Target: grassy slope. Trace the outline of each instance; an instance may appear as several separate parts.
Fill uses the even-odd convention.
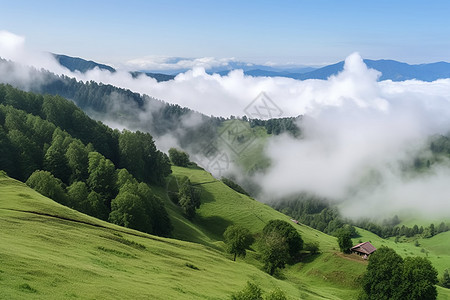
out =
[[[239,224],[248,228],[253,233],[261,232],[266,223],[273,219],[281,219],[290,222],[288,217],[249,197],[237,193],[221,182],[215,179],[208,173],[202,170],[173,167],[173,176],[178,177],[186,176],[190,178],[191,182],[201,188],[202,205],[197,212],[197,216],[190,225],[205,234],[201,236],[189,236],[195,240],[202,240],[206,244],[211,243],[219,248],[224,244],[220,242],[224,230],[231,224]],[[305,242],[318,241],[320,245],[321,254],[305,263],[301,263],[288,267],[284,273],[287,279],[300,287],[302,299],[313,297],[334,299],[345,298],[354,298],[358,291],[355,282],[360,275],[365,271],[366,262],[356,261],[348,257],[343,257],[337,253],[337,244],[335,238],[303,225],[294,225],[302,236]],[[175,227],[174,235],[178,238],[186,237],[186,226],[180,227],[174,221]],[[260,268],[260,263],[256,259],[256,254],[250,252],[246,261]],[[173,209],[172,204],[168,203],[169,209]]]
[[[71,210],[44,197],[17,181],[3,176],[0,180],[0,227],[2,231],[0,238],[0,298],[10,299],[75,298],[105,298],[118,299],[129,298],[176,299],[180,298],[191,299],[200,298],[227,299],[231,293],[242,288],[247,280],[254,281],[267,291],[279,286],[292,298],[317,299],[341,299],[354,296],[356,291],[351,284],[340,283],[333,277],[334,267],[353,268],[354,263],[341,258],[333,253],[334,238],[303,226],[298,227],[306,240],[319,239],[324,253],[308,264],[298,264],[287,269],[284,280],[275,279],[261,271],[253,253],[246,259],[232,262],[228,256],[219,251],[204,245],[156,237],[110,224]],[[254,200],[243,196],[236,197],[236,193],[220,182],[202,185],[205,202],[199,210],[199,216],[191,224],[178,213],[171,216],[180,220],[175,225],[175,236],[183,235],[220,248],[222,243],[218,241],[225,226],[231,223],[239,223],[249,227],[254,232],[260,231],[267,220],[275,218],[286,219],[285,216]],[[193,182],[213,181],[205,171],[174,168],[175,174],[180,175],[187,172]],[[191,269],[185,264],[191,264],[201,270]],[[169,211],[176,211],[178,207],[169,207]],[[211,212],[218,209],[218,217]],[[353,282],[353,275],[348,275],[349,280]],[[211,226],[213,221],[219,225]]]
[[[290,283],[274,279],[253,266],[240,261],[234,263],[219,252],[203,245],[156,237],[120,227],[89,217],[58,204],[40,195],[19,182],[3,177],[0,181],[0,226],[2,233],[0,237],[0,299],[57,299],[68,298],[99,299],[149,298],[154,299],[193,299],[197,298],[226,299],[234,291],[241,289],[247,280],[252,280],[267,290],[277,286],[283,289],[292,297],[297,297],[299,290]],[[190,264],[200,269],[195,270],[185,265]]]
[[[352,256],[339,255],[336,251],[336,242],[334,238],[302,225],[296,226],[306,242],[315,240],[319,241],[322,253],[314,258],[287,268],[283,273],[285,278],[281,280],[273,278],[262,272],[255,252],[250,252],[247,258],[232,262],[228,256],[217,250],[224,248],[220,238],[227,225],[234,223],[242,224],[255,233],[259,232],[267,221],[275,218],[289,220],[286,216],[248,197],[236,193],[204,171],[173,167],[174,176],[188,176],[193,183],[201,187],[203,204],[198,211],[198,216],[191,222],[184,218],[178,208],[167,200],[167,206],[175,227],[173,237],[196,242],[200,244],[156,237],[110,224],[82,214],[60,205],[40,195],[19,182],[8,178],[0,178],[0,227],[2,231],[0,238],[0,299],[83,298],[101,298],[120,299],[127,298],[194,299],[198,298],[227,299],[231,293],[242,288],[247,280],[254,281],[267,291],[277,286],[284,290],[292,299],[334,299],[355,298],[358,292],[355,282],[365,269],[366,263]],[[166,195],[165,188],[154,189],[162,195]],[[191,264],[201,270],[191,269],[185,264]],[[440,290],[441,299],[446,295]]]

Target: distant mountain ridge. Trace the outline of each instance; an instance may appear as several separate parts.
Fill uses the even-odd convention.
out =
[[[344,61],[318,68],[308,67],[300,67],[296,68],[290,67],[272,67],[268,66],[247,64],[240,62],[232,62],[225,66],[208,69],[207,73],[211,74],[216,73],[224,76],[233,70],[242,69],[246,75],[257,77],[285,77],[299,80],[316,79],[320,79],[324,80],[338,73],[343,70]],[[409,64],[393,60],[376,60],[364,59],[364,63],[370,68],[377,70],[382,73],[379,79],[381,81],[385,80],[400,81],[415,79],[428,82],[434,81],[439,79],[450,78],[450,63],[446,62],[441,62],[422,64]],[[72,57],[64,55],[53,54],[60,64],[72,71],[86,72],[97,67],[102,70],[107,70],[111,72],[117,71],[109,66],[80,58]],[[144,74],[149,77],[155,78],[158,82],[172,80],[179,73],[187,70],[177,70],[178,73],[173,73],[169,74],[144,71],[129,72],[135,77]]]
[[[76,71],[83,73],[93,69],[97,67],[102,70],[107,70],[111,72],[117,71],[113,68],[109,66],[80,58],[76,57],[71,57],[66,55],[56,54],[52,54],[54,57],[59,63],[61,65],[73,72]]]
[[[117,71],[113,67],[103,64],[98,63],[90,60],[89,61],[78,57],[73,57],[65,55],[57,54],[52,54],[59,63],[60,65],[65,67],[73,72],[78,71],[84,73],[97,67],[101,70],[105,70],[109,71],[113,73]],[[172,79],[176,76],[172,75],[158,73],[144,72],[136,71],[138,72],[130,72],[134,78],[142,74],[146,75],[159,81],[167,81]]]
[[[439,62],[433,63],[412,65],[394,60],[374,60],[364,59],[364,63],[370,68],[377,70],[382,73],[379,80],[385,80],[400,81],[416,79],[418,80],[430,82],[439,79],[450,78],[450,63],[444,62]],[[344,61],[323,67],[307,73],[299,74],[291,74],[288,77],[301,80],[312,79],[326,79],[331,76],[336,74],[343,70]]]

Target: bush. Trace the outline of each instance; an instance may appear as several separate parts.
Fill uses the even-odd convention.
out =
[[[276,289],[271,291],[270,293],[265,296],[265,300],[287,300],[287,298],[285,294],[281,289],[277,288]]]
[[[319,253],[320,249],[319,248],[319,243],[316,241],[312,241],[314,242],[306,243],[305,242],[304,249],[305,250],[310,252],[310,254],[315,254]]]
[[[242,290],[232,295],[231,298],[233,300],[263,300],[262,296],[262,292],[260,288],[260,287],[253,283],[249,282],[248,281],[246,287]]]
[[[440,285],[445,288],[450,289],[450,277],[448,269],[446,269],[443,274],[443,276],[440,281]]]

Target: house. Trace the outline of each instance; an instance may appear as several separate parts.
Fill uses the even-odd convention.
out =
[[[364,259],[367,259],[369,255],[376,251],[377,249],[369,242],[363,242],[352,247],[351,249],[352,253],[355,253],[361,256],[363,256]]]

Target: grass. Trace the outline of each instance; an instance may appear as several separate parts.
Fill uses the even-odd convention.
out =
[[[227,299],[229,295],[243,286],[247,280],[253,281],[264,288],[279,287],[294,297],[298,292],[297,288],[288,282],[279,281],[243,261],[233,262],[220,252],[204,245],[156,237],[103,222],[71,210],[52,201],[29,189],[23,184],[8,178],[0,178],[0,227],[2,231],[0,238],[0,278],[1,284],[0,299],[65,299],[69,298],[90,299],[121,299],[140,298],[163,299]],[[52,216],[42,214],[43,210],[50,212]]]
[[[260,233],[267,222],[274,219],[280,219],[291,222],[287,216],[247,196],[237,193],[220,181],[216,180],[208,173],[202,170],[172,167],[173,172],[172,176],[179,178],[188,177],[192,183],[201,189],[202,204],[197,212],[197,216],[189,223],[189,227],[197,229],[189,231],[201,233],[197,236],[187,235],[185,224],[178,223],[179,227],[175,224],[174,237],[186,236],[194,241],[203,240],[204,244],[208,245],[212,243],[217,249],[222,249],[222,235],[228,225],[238,224],[247,228],[254,234]],[[338,254],[338,246],[335,238],[301,224],[297,225],[292,223],[302,236],[305,242],[318,241],[321,253],[306,262],[287,267],[283,273],[286,280],[300,287],[302,298],[319,299],[327,298],[334,299],[353,298],[358,292],[357,278],[365,271],[365,262],[357,261]],[[262,265],[258,260],[258,254],[250,251],[244,260],[258,268]],[[166,206],[172,206],[169,199]]]
[[[38,194],[21,183],[0,174],[0,259],[0,299],[128,299],[132,298],[169,299],[228,299],[232,293],[242,289],[247,281],[255,282],[266,292],[279,287],[292,299],[355,299],[359,292],[359,278],[364,273],[367,262],[351,255],[343,255],[338,252],[336,239],[306,226],[293,224],[302,235],[305,242],[318,241],[321,253],[313,256],[305,256],[302,262],[288,267],[275,278],[268,275],[262,271],[258,252],[248,251],[247,257],[233,262],[231,256],[223,252],[222,233],[229,224],[241,224],[257,235],[269,220],[278,219],[289,221],[288,217],[253,199],[235,192],[203,170],[173,167],[173,177],[186,176],[201,189],[202,204],[196,217],[191,221],[184,218],[179,208],[168,199],[165,188],[154,187],[153,190],[163,197],[175,228],[172,239],[157,237],[111,224],[74,211]],[[446,252],[445,247],[440,246],[448,236],[437,236],[427,241],[421,241],[428,250],[443,260]],[[363,238],[370,238],[375,243],[395,243],[391,241],[384,241],[376,237],[363,234]],[[439,289],[439,299],[447,299],[447,290]],[[411,244],[407,249],[421,250]]]

